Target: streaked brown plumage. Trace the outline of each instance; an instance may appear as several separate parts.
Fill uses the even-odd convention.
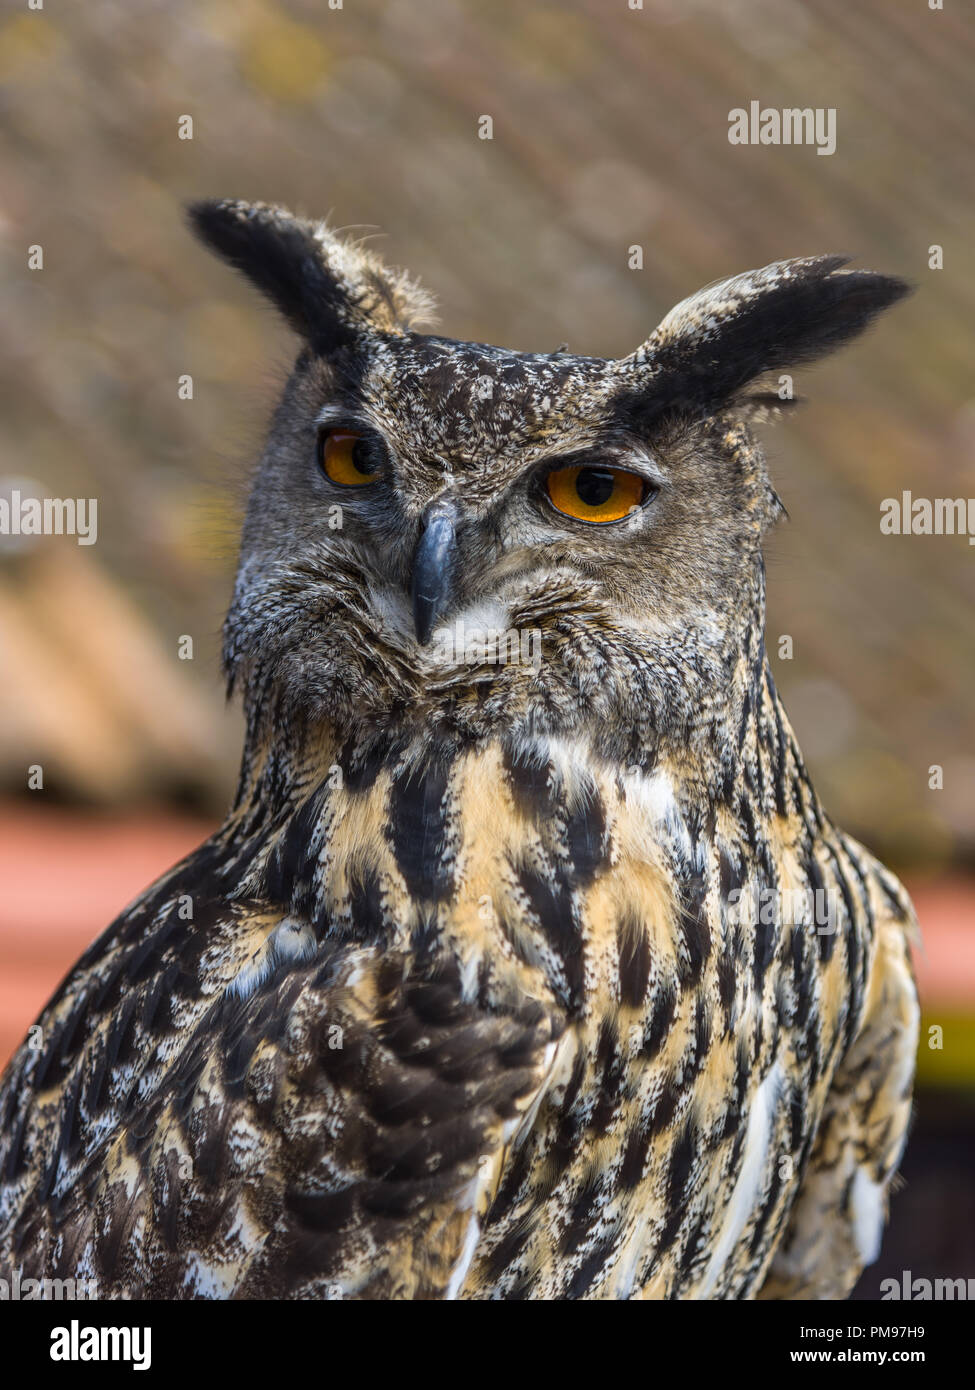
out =
[[[230,685],[242,691],[249,724],[237,802],[220,832],[139,899],[85,955],[41,1017],[40,1046],[17,1053],[0,1092],[0,1261],[30,1274],[94,1279],[101,1296],[712,1298],[844,1296],[875,1249],[908,1118],[918,1014],[907,949],[914,915],[898,882],[822,813],[764,658],[762,536],[781,510],[748,423],[765,405],[752,386],[762,375],[812,358],[857,332],[904,287],[831,258],[784,262],[722,284],[677,307],[639,351],[621,360],[525,355],[415,333],[427,298],[368,254],[275,208],[200,204],[193,217],[201,236],[269,293],[305,340],[255,484],[224,648]],[[553,506],[549,470],[573,466],[592,496],[636,472],[644,500],[618,522],[576,520]],[[345,489],[322,474],[316,439],[346,432],[368,446]],[[498,632],[538,633],[540,661],[497,661]],[[434,638],[460,621],[485,639],[452,665]],[[797,926],[787,905],[812,901],[817,919]]]

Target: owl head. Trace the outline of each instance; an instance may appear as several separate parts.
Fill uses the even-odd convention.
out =
[[[225,665],[231,685],[242,686],[251,724],[306,730],[326,725],[367,740],[422,730],[425,738],[478,739],[500,729],[562,735],[584,724],[632,755],[664,738],[686,743],[704,729],[713,741],[734,713],[738,676],[760,657],[764,605],[761,536],[782,510],[749,425],[779,397],[761,392],[762,379],[813,360],[854,335],[908,288],[899,279],[846,267],[836,255],[787,260],[716,283],[678,304],[637,350],[613,360],[564,353],[528,354],[418,331],[431,316],[431,299],[407,274],[386,267],[373,253],[279,207],[208,200],[189,209],[197,235],[270,297],[304,343],[272,423],[247,510],[235,594],[225,628]]]

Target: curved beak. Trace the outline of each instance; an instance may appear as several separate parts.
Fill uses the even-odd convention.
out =
[[[450,605],[454,589],[456,550],[455,508],[453,503],[440,500],[430,505],[421,520],[421,529],[413,561],[411,583],[411,594],[415,631],[421,645],[427,645],[439,617]]]

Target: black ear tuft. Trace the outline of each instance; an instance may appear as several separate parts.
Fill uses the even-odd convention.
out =
[[[188,205],[189,222],[201,241],[245,275],[274,303],[294,329],[317,352],[325,355],[375,332],[403,333],[414,323],[429,318],[433,306],[428,296],[401,272],[387,268],[378,257],[358,245],[336,237],[325,224],[298,218],[281,207],[233,200],[204,200]]]
[[[351,340],[352,335],[342,316],[342,297],[334,277],[328,273],[321,257],[321,247],[315,240],[313,225],[272,206],[228,200],[206,200],[193,203],[187,209],[190,224],[202,242],[250,279],[254,285],[273,302],[297,333],[321,351],[328,351]]]
[[[713,285],[677,305],[638,351],[615,365],[624,376],[635,372],[645,377],[641,388],[674,404],[716,409],[736,396],[761,374],[813,361],[860,333],[878,313],[907,294],[911,288],[900,279],[868,271],[843,269],[845,257],[831,256],[779,262]]]

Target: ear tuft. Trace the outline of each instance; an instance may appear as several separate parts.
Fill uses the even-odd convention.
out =
[[[713,284],[675,306],[639,350],[614,365],[623,378],[642,378],[641,388],[676,406],[688,405],[716,409],[739,394],[753,381],[767,372],[798,366],[821,357],[860,333],[878,313],[911,291],[903,280],[869,271],[844,269],[847,257],[827,256],[783,261]]]
[[[373,333],[401,334],[432,318],[433,304],[431,297],[403,272],[386,267],[379,257],[356,243],[339,238],[323,223],[299,218],[279,206],[235,200],[203,200],[187,206],[189,223],[201,241],[244,275],[274,303],[297,333],[317,352],[325,355]]]

